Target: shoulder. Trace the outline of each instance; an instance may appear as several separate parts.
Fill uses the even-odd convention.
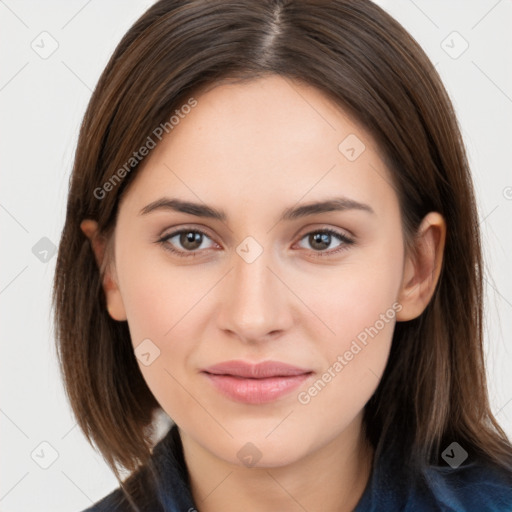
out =
[[[142,466],[122,484],[134,502],[137,508],[133,506],[121,486],[82,512],[131,512],[135,510],[142,512],[161,512],[165,510],[194,510],[194,505],[189,486],[187,469],[183,456],[182,446],[177,427],[173,426],[160,442],[155,446],[151,459],[151,464]]]
[[[462,465],[457,468],[429,465],[419,469],[407,469],[392,457],[387,457],[376,464],[366,489],[357,507],[355,512],[379,512],[383,510],[398,510],[406,512],[431,512],[435,511],[446,512],[512,512],[512,469],[508,471],[481,460]]]
[[[430,467],[425,471],[424,476],[427,490],[431,493],[442,510],[462,512],[477,510],[483,512],[512,512],[512,473],[485,462],[477,461],[454,469],[449,467]]]
[[[116,488],[112,492],[81,512],[133,512],[137,510],[141,512],[162,512],[164,509],[158,492],[155,492],[152,484],[147,477],[147,472],[143,470],[134,474],[125,482],[125,486],[130,492],[131,499],[129,500],[126,494],[121,487]]]
[[[118,488],[94,504],[90,507],[81,512],[130,512],[133,510],[130,506],[124,494],[120,488]]]
[[[157,481],[152,480],[150,468],[146,465],[141,467],[127,478],[123,483],[124,489],[120,486],[82,512],[133,512],[136,510],[139,512],[163,512],[166,507],[169,503],[166,501],[162,502],[162,496],[158,488]],[[167,474],[164,476],[171,476]]]
[[[120,486],[112,492],[81,512],[133,512],[138,509],[141,512],[164,512],[163,504],[156,493],[150,491],[150,487],[146,487],[146,492],[142,489],[132,489],[135,493],[132,497],[135,501],[135,509]]]

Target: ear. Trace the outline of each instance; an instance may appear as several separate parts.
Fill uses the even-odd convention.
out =
[[[397,314],[396,321],[406,321],[411,320],[421,315],[433,296],[442,266],[446,235],[446,224],[443,217],[437,212],[430,212],[423,220],[415,237],[413,250],[406,254],[402,283],[397,301],[403,306]]]
[[[106,238],[99,234],[97,222],[90,219],[86,219],[81,222],[80,227],[89,240],[99,269],[99,271],[104,263],[106,265],[103,278],[102,286],[106,297],[107,307],[109,314],[114,320],[121,321],[125,321],[127,318],[124,305],[118,285],[113,261],[104,261],[105,257],[110,258],[110,255],[105,253],[107,242]]]

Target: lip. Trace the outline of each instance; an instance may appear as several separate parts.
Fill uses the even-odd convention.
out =
[[[236,401],[249,404],[260,404],[274,401],[290,392],[311,376],[312,370],[301,368],[277,361],[266,361],[256,364],[246,362],[238,360],[222,362],[204,369],[200,372],[205,375],[215,388],[229,398]]]

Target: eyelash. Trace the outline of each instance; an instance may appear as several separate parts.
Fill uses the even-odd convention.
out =
[[[335,230],[328,228],[313,230],[303,235],[299,241],[312,234],[325,233],[332,235],[339,239],[342,243],[339,247],[334,250],[328,251],[312,251],[315,257],[320,257],[331,256],[348,249],[350,245],[354,245],[355,241],[347,236]],[[185,228],[169,233],[156,242],[161,244],[164,249],[180,257],[196,257],[200,251],[183,251],[177,250],[167,241],[170,239],[183,233],[199,233],[208,238],[212,239],[207,233],[199,229],[189,229]]]

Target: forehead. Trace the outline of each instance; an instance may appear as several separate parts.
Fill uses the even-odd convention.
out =
[[[201,135],[194,141],[210,154],[217,153],[219,157],[228,152],[230,157],[247,161],[247,157],[258,157],[258,164],[265,160],[274,161],[292,158],[293,154],[315,152],[322,145],[322,149],[338,153],[339,140],[343,135],[358,134],[361,139],[368,139],[367,134],[334,103],[316,88],[276,75],[241,83],[222,83],[197,96],[198,105],[173,131],[174,136],[169,144],[180,145],[186,140],[192,143],[191,134]]]
[[[197,103],[193,108],[184,110],[170,132],[157,145],[146,158],[132,185],[137,191],[136,197],[137,203],[154,200],[157,193],[180,191],[191,199],[206,198],[218,201],[239,199],[241,205],[252,198],[256,201],[266,198],[268,206],[284,197],[286,202],[299,201],[306,193],[311,200],[336,191],[362,201],[378,202],[385,186],[389,187],[391,181],[373,138],[353,119],[318,89],[278,76],[274,75],[248,82],[219,84],[193,96]],[[393,200],[392,193],[387,199]]]

